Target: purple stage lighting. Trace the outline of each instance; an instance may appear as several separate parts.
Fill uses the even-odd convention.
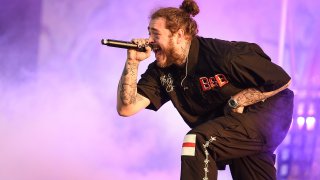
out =
[[[306,120],[306,127],[308,131],[309,129],[309,131],[314,129],[315,127],[316,121],[315,117],[307,117]]]
[[[305,118],[300,116],[298,117],[297,118],[297,124],[299,129],[302,129],[305,123]]]

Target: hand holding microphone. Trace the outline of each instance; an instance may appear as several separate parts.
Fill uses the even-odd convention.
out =
[[[116,40],[110,39],[102,39],[101,42],[103,45],[107,45],[107,46],[120,48],[129,49],[134,49],[141,52],[145,52],[147,46],[151,47],[151,46],[146,39],[135,39],[133,40],[135,43],[127,41]],[[143,44],[139,44],[139,41],[144,41],[144,43]]]
[[[102,39],[101,42],[104,46],[105,45],[112,47],[116,47],[119,48],[128,49],[128,54],[127,52],[128,59],[132,59],[136,60],[141,61],[148,58],[150,56],[152,47],[152,44],[149,44],[148,39],[133,39],[132,42],[126,41],[117,40],[109,39]]]

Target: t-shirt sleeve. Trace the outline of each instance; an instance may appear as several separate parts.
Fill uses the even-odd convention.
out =
[[[234,44],[231,51],[229,69],[230,67],[230,75],[235,82],[236,83],[244,88],[253,87],[258,89],[263,92],[267,92],[275,90],[285,85],[290,80],[290,76],[279,66],[272,62],[270,58],[266,55],[258,45],[253,43],[237,43],[239,44]]]
[[[150,100],[150,105],[145,108],[150,109],[156,111],[164,104],[168,101],[169,101],[169,97],[168,95],[163,88],[160,83],[160,78],[159,80],[160,75],[155,66],[155,63],[151,63],[145,73],[142,74],[140,79],[138,83],[137,89],[138,93],[142,95]]]

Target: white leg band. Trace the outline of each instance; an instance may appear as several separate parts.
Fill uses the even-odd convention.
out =
[[[196,139],[196,135],[194,134],[187,134],[184,138],[183,144],[182,147],[182,156],[195,156],[195,151]]]

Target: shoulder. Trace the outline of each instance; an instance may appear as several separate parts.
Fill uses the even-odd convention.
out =
[[[208,53],[216,56],[223,57],[228,56],[230,53],[232,49],[232,42],[230,41],[213,38],[211,38],[199,37],[201,36],[197,37],[199,41],[200,50],[205,53]]]
[[[227,48],[231,47],[232,43],[231,45],[232,42],[230,41],[214,38],[210,38],[198,36],[197,38],[198,38],[200,45],[209,47],[214,48]]]
[[[148,69],[157,69],[156,62],[156,60],[152,62],[148,65]]]
[[[251,57],[262,58],[266,60],[271,61],[271,59],[262,49],[258,44],[250,42],[240,41],[233,41],[231,42],[233,47],[232,50],[232,54],[235,56],[243,56],[243,55],[247,57]]]
[[[156,64],[156,61],[154,61],[148,65],[146,72],[155,72],[153,73],[159,72],[159,68]]]
[[[141,79],[148,79],[159,80],[160,76],[171,71],[172,71],[171,67],[161,68],[156,64],[156,60],[154,61],[148,65],[148,66],[144,73],[141,74]]]
[[[223,54],[234,53],[232,54],[244,53],[253,52],[253,51],[264,56],[267,56],[259,45],[255,43],[243,41],[231,41],[214,38],[207,38],[199,36],[198,37],[199,43],[201,47],[202,48],[218,53]]]
[[[159,75],[159,70],[156,64],[156,61],[153,62],[148,65],[146,70],[141,74],[141,78],[140,81],[142,81],[148,79],[150,80],[151,79],[157,78]]]

